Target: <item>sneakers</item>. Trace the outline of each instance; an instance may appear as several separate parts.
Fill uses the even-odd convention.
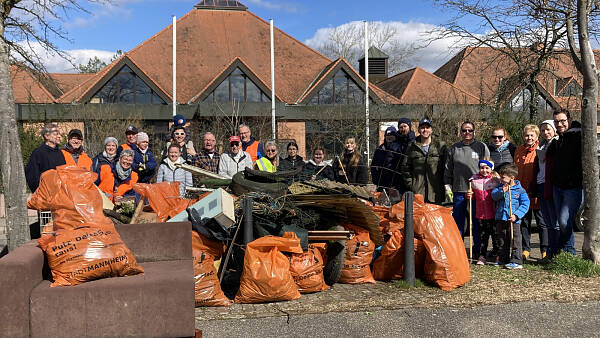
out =
[[[512,262],[507,264],[504,267],[507,269],[521,269],[524,267],[521,264],[513,263]]]
[[[476,264],[479,265],[484,265],[486,264],[486,260],[484,256],[480,256]]]

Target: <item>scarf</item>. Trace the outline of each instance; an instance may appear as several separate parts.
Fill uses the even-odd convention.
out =
[[[497,150],[495,151],[500,152],[504,151],[509,145],[511,143],[507,140],[505,140],[503,144],[499,147],[495,149]]]
[[[175,162],[171,161],[169,157],[167,157],[165,158],[167,166],[173,171],[174,171],[178,168],[174,165],[177,163],[182,163],[182,159],[180,156]]]
[[[116,156],[116,153],[112,155],[110,155],[105,151],[102,152],[102,153],[105,158],[110,162],[113,163]]]
[[[123,181],[130,177],[132,169],[131,166],[128,170],[124,170],[121,165],[120,162],[117,162],[115,167],[119,180]]]

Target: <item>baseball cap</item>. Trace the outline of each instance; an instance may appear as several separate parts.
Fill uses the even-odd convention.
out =
[[[391,126],[387,128],[385,132],[385,135],[391,135],[389,134],[395,135],[397,131],[397,129],[395,127]]]
[[[238,142],[240,142],[240,140],[239,136],[234,136],[236,135],[229,137],[229,143]]]
[[[181,126],[185,125],[187,121],[186,120],[184,116],[180,114],[178,114],[173,117],[173,121],[175,126]]]
[[[70,139],[76,137],[80,139],[83,139],[83,135],[81,131],[78,129],[73,129],[69,131],[68,135],[68,139]]]
[[[126,130],[125,134],[132,133],[136,134],[138,133],[138,129],[134,126],[128,126]]]
[[[426,118],[422,118],[424,119],[421,119],[418,126],[421,127],[421,126],[426,124],[430,126],[431,128],[432,126],[432,124],[430,120]]]

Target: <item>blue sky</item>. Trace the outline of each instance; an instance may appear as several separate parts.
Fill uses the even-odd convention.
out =
[[[297,39],[314,47],[327,35],[327,30],[354,21],[380,21],[384,24],[394,25],[398,33],[398,39],[406,41],[416,41],[422,32],[442,23],[446,18],[439,9],[434,6],[431,0],[405,1],[379,0],[375,1],[335,0],[326,1],[268,0],[240,0],[255,14],[266,20],[273,17],[276,26]],[[112,0],[111,4],[88,6],[90,13],[70,13],[65,26],[71,41],[56,41],[59,47],[69,52],[72,56],[75,64],[84,63],[92,56],[97,56],[106,61],[119,49],[129,51],[171,23],[171,15],[180,17],[192,10],[198,0]],[[449,58],[454,51],[448,50],[450,42],[439,42],[417,53],[412,64],[433,71]],[[48,56],[46,62],[49,70],[55,72],[64,72],[73,71],[72,66],[57,57]]]

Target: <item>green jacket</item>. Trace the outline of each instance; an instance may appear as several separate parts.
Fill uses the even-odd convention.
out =
[[[402,178],[407,188],[417,194],[424,195],[425,201],[431,203],[441,204],[445,199],[444,180],[444,172],[447,153],[447,148],[444,142],[437,141],[433,136],[427,154],[420,143],[420,135],[407,149],[406,157],[401,167]]]

